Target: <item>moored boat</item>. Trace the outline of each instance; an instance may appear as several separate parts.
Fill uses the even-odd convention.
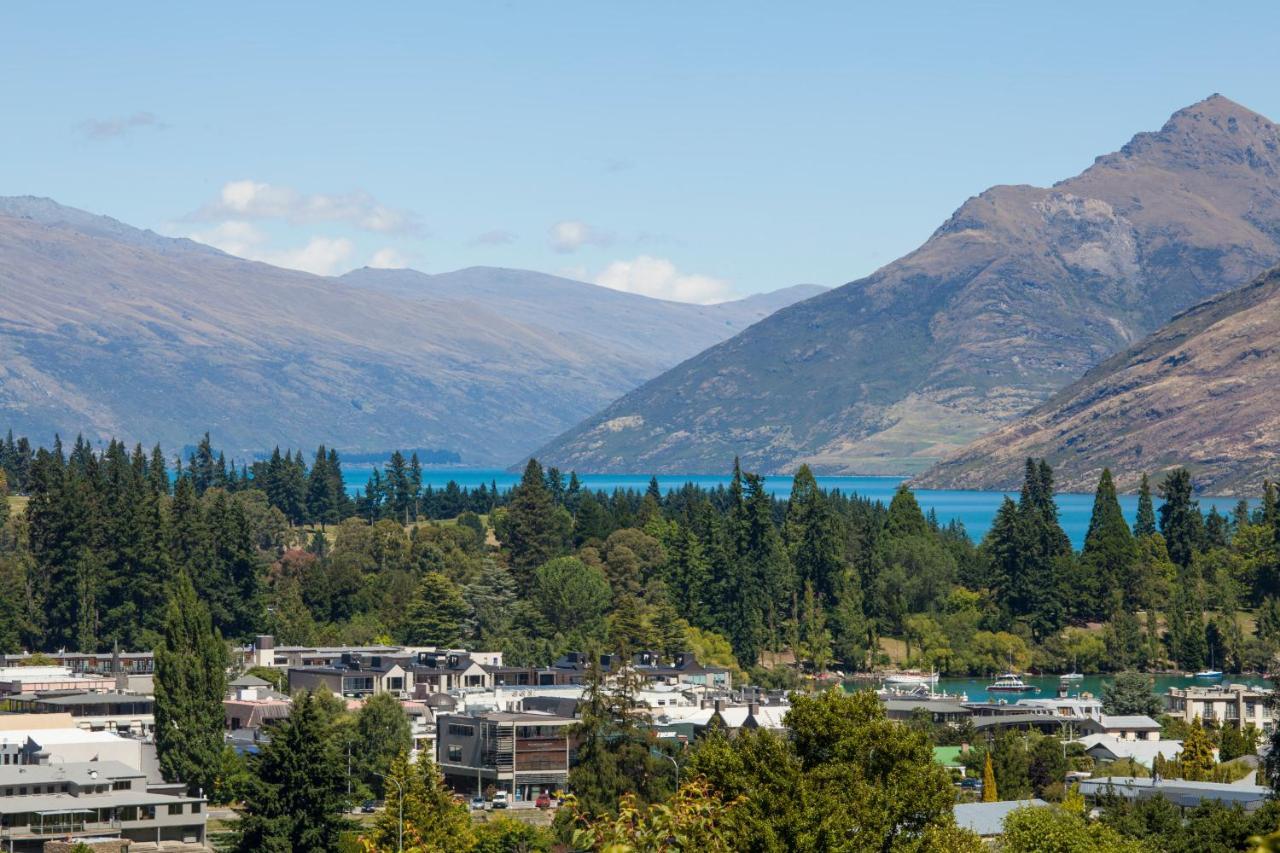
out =
[[[987,686],[987,692],[993,692],[1021,693],[1038,691],[1037,687],[1027,684],[1016,673],[1005,673],[998,676],[995,682]]]

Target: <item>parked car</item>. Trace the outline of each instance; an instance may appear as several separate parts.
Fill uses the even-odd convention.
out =
[[[510,803],[510,796],[508,792],[504,791],[499,791],[494,796],[492,802],[492,807],[495,809],[505,809],[509,807]]]
[[[470,801],[470,808],[474,810],[484,810],[486,806],[486,799],[482,796],[475,796]]]
[[[375,813],[377,805],[376,800],[367,800],[360,806],[360,813],[369,814]]]
[[[966,777],[957,783],[960,788],[965,789],[978,789],[982,787],[981,781],[972,777]]]
[[[535,805],[539,809],[545,810],[550,808],[552,803],[550,796],[546,792],[542,792],[536,799]]]

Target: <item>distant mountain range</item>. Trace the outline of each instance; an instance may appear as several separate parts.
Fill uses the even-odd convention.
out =
[[[1055,467],[1055,483],[1064,490],[1087,491],[1094,487],[1103,467],[1111,466],[1119,488],[1134,490],[1143,471],[1153,475],[1183,464],[1191,469],[1196,488],[1211,495],[1258,495],[1266,478],[1275,479],[1280,458],[1280,269],[1183,313],[1143,342],[1105,361],[1029,414],[976,441],[959,454],[928,471],[915,482],[921,487],[1016,489],[1027,456],[1044,457]]]
[[[1175,113],[1159,132],[1138,134],[1118,152],[1100,157],[1084,173],[1049,188],[998,185],[966,201],[918,250],[859,280],[783,310],[643,385],[536,452],[542,461],[581,471],[687,472],[721,470],[737,454],[751,470],[788,471],[805,462],[828,473],[917,473],[986,432],[1039,404],[1112,354],[1129,347],[1190,306],[1246,282],[1280,261],[1280,132],[1269,120],[1217,95]]]
[[[56,432],[159,442],[174,450],[210,429],[217,444],[234,453],[249,454],[277,443],[310,449],[321,442],[356,452],[420,446],[456,452],[466,464],[507,464],[631,388],[786,305],[823,290],[809,285],[711,307],[673,303],[522,270],[478,268],[431,276],[407,270],[360,270],[339,278],[326,278],[236,258],[190,240],[173,239],[40,198],[0,198],[0,424],[45,442]]]

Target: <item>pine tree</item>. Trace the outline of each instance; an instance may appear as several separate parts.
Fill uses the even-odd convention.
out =
[[[844,532],[840,517],[833,512],[826,498],[819,489],[815,478],[807,465],[802,465],[794,477],[785,526],[788,550],[799,582],[813,582],[817,593],[827,602],[833,602],[837,586],[841,581],[845,567],[844,552]]]
[[[463,625],[468,613],[467,604],[457,586],[444,575],[437,572],[429,572],[424,575],[414,599],[409,608],[402,630],[405,643],[411,645],[423,645],[447,648],[459,646]]]
[[[1183,740],[1181,752],[1176,756],[1174,761],[1179,777],[1188,781],[1210,781],[1216,764],[1210,740],[1198,716]]]
[[[191,791],[214,792],[223,749],[224,712],[222,703],[225,696],[228,661],[227,647],[214,629],[206,607],[199,601],[189,577],[183,571],[174,582],[166,608],[161,642],[155,653],[155,694],[156,746],[162,775],[170,782],[186,782]]]
[[[338,753],[316,697],[306,693],[294,698],[289,717],[274,728],[271,739],[258,755],[250,758],[250,768],[255,777],[234,829],[234,850],[238,853],[271,853],[336,851],[341,834],[354,829],[354,823],[344,816],[349,804],[346,798],[347,777],[344,759]]]
[[[459,803],[445,785],[439,770],[434,761],[420,761],[411,765],[403,752],[390,765],[385,804],[365,841],[375,851],[392,851],[400,849],[438,853],[466,853],[474,848],[475,838],[472,821],[465,805]],[[403,832],[399,819],[403,813]]]
[[[995,802],[999,801],[995,775],[990,751],[987,751],[985,758],[983,773],[982,796],[982,802]]]
[[[511,568],[526,591],[535,568],[563,552],[564,544],[561,527],[556,518],[556,507],[546,486],[541,467],[536,460],[531,459],[527,465],[520,484],[513,489],[507,511],[503,542]]]
[[[1202,548],[1204,540],[1203,520],[1197,502],[1194,498],[1190,473],[1184,468],[1179,468],[1170,473],[1161,485],[1160,492],[1164,502],[1159,510],[1160,530],[1165,540],[1170,557],[1176,565],[1184,568],[1190,566],[1194,555]]]

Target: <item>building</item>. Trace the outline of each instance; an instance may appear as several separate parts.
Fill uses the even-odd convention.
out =
[[[116,688],[116,679],[107,676],[77,673],[64,666],[16,666],[0,668],[0,699],[15,695],[57,691],[106,691]]]
[[[1012,801],[964,803],[956,804],[953,808],[956,823],[960,828],[970,830],[984,839],[994,839],[1002,834],[1004,821],[1011,812],[1024,807],[1045,807],[1049,803],[1040,799],[1028,799],[1030,800]]]
[[[223,702],[226,728],[230,733],[243,732],[233,738],[236,744],[257,743],[263,729],[270,724],[288,717],[291,706],[290,698],[273,690],[270,683],[254,676],[242,675],[228,684],[228,697]]]
[[[1273,719],[1269,705],[1272,690],[1239,684],[1228,685],[1190,686],[1183,688],[1170,688],[1164,697],[1166,712],[1191,724],[1198,718],[1206,722],[1213,720],[1220,725],[1230,725],[1241,728],[1251,724],[1261,731],[1272,727]]]
[[[0,849],[9,853],[35,853],[43,850],[45,841],[84,838],[124,839],[136,843],[149,843],[170,850],[205,850],[206,809],[203,798],[186,796],[181,785],[148,785],[142,771],[121,762],[107,760],[22,766],[0,766]]]
[[[913,719],[918,714],[926,715],[928,719],[935,723],[958,724],[974,716],[969,708],[957,701],[949,701],[941,699],[898,697],[891,697],[882,700],[888,720],[906,721]]]
[[[566,788],[575,748],[570,729],[578,722],[573,718],[530,712],[490,712],[476,715],[441,714],[436,717],[436,760],[447,784],[457,792],[472,795],[482,794],[490,787],[510,792],[515,801],[533,800],[542,792]]]
[[[1090,719],[1100,719],[1103,714],[1101,701],[1087,696],[1061,696],[1054,698],[1025,698],[1017,700],[1013,705],[1024,710],[1044,711],[1075,720]]]
[[[412,678],[401,664],[399,659],[381,655],[364,655],[357,653],[344,653],[337,663],[330,665],[288,667],[288,685],[291,693],[300,689],[313,691],[322,687],[336,695],[352,698],[360,698],[381,693],[391,693],[402,699],[412,691]]]
[[[0,767],[34,765],[46,763],[62,763],[114,761],[138,768],[143,767],[142,741],[103,731],[90,731],[73,727],[67,728],[32,729],[0,731]]]
[[[1079,783],[1080,793],[1087,798],[1096,800],[1101,797],[1112,795],[1133,799],[1144,799],[1159,795],[1183,809],[1193,808],[1205,801],[1214,801],[1228,806],[1239,804],[1247,811],[1254,811],[1274,794],[1270,787],[1253,784],[1194,782],[1177,779],[1159,779],[1128,777],[1105,777],[1085,780]]]
[[[9,697],[1,703],[8,711],[26,714],[70,714],[76,727],[97,731],[115,732],[131,736],[147,736],[154,730],[154,697],[118,691],[91,692],[71,690],[17,695]]]
[[[492,689],[495,682],[495,673],[502,672],[505,678],[513,678],[522,671],[517,668],[504,668],[500,662],[486,664],[464,651],[420,651],[410,657],[406,665],[412,677],[416,698],[422,698],[431,693],[446,693],[452,690],[479,690]]]
[[[1182,742],[1178,740],[1146,740],[1126,739],[1107,734],[1092,734],[1079,739],[1087,754],[1096,761],[1107,762],[1129,759],[1146,768],[1152,768],[1157,754],[1166,759],[1173,759],[1182,749]]]
[[[1098,718],[1080,721],[1074,728],[1082,734],[1106,734],[1125,740],[1139,740],[1156,741],[1160,739],[1162,728],[1158,722],[1145,715],[1103,715]]]

